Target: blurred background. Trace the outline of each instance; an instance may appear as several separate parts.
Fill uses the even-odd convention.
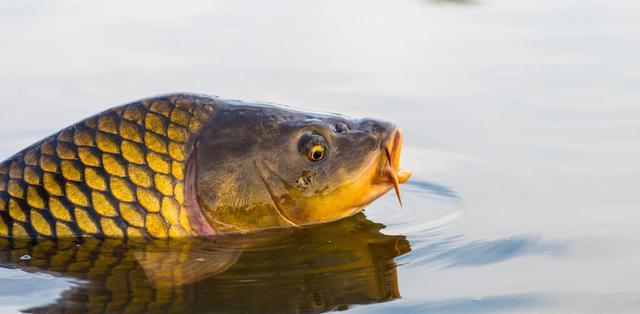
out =
[[[403,300],[353,309],[365,312],[634,312],[640,308],[640,205],[638,194],[640,183],[640,2],[625,0],[525,0],[285,1],[108,1],[0,1],[0,160],[46,136],[108,107],[163,93],[185,91],[236,99],[269,101],[309,109],[386,119],[399,124],[406,133],[405,165],[415,170],[414,182],[405,188],[405,209],[396,206],[392,197],[386,197],[367,210],[368,218],[388,226],[387,232],[407,235],[414,251],[399,258],[399,284]]]

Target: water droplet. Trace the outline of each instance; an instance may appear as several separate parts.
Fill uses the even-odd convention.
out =
[[[20,257],[20,260],[31,260],[31,256],[27,255],[22,255],[24,256]]]
[[[204,261],[204,258],[199,258],[195,259],[195,261],[202,262]]]

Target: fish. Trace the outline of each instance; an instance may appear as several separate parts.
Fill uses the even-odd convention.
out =
[[[130,239],[146,238],[161,239],[246,233],[273,228],[297,227],[333,221],[353,215],[393,188],[400,202],[400,184],[408,181],[412,173],[400,166],[403,132],[393,123],[372,119],[356,119],[337,114],[309,112],[275,104],[224,99],[206,95],[179,93],[146,98],[110,109],[81,121],[38,142],[0,163],[0,238],[67,238],[84,237]]]
[[[42,276],[44,274],[72,282],[72,286],[58,296],[52,296],[49,304],[33,304],[22,312],[30,313],[204,313],[208,312],[241,313],[317,313],[347,309],[355,305],[385,302],[401,298],[401,292],[398,283],[396,258],[411,252],[411,246],[404,235],[384,235],[381,231],[384,225],[367,220],[363,212],[339,221],[300,228],[284,228],[259,231],[247,234],[236,234],[223,237],[167,239],[149,239],[135,242],[118,239],[81,238],[73,239],[0,239],[0,268],[17,269]]]

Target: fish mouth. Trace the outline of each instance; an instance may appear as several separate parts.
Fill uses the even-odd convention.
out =
[[[383,176],[390,180],[393,185],[396,195],[401,207],[403,206],[400,190],[400,184],[407,182],[410,178],[412,174],[410,170],[400,167],[400,160],[404,137],[402,132],[400,129],[396,129],[391,135],[389,140],[384,144],[383,148],[386,159],[386,164],[383,170]]]

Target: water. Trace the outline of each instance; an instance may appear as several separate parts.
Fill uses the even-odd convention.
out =
[[[239,99],[262,100],[352,115],[384,118],[402,125],[406,136],[404,164],[415,171],[413,181],[403,187],[404,209],[389,194],[370,206],[363,216],[309,229],[262,234],[255,238],[166,244],[126,244],[96,242],[3,246],[0,256],[0,312],[12,312],[45,306],[117,311],[124,304],[138,310],[317,312],[348,309],[354,313],[457,313],[536,312],[634,313],[640,309],[640,215],[637,189],[640,177],[640,77],[639,4],[635,1],[490,1],[348,1],[298,2],[248,1],[128,2],[124,1],[95,4],[76,1],[38,2],[0,2],[0,94],[3,98],[0,151],[3,158],[61,128],[110,106],[152,95],[175,91],[192,91]],[[53,256],[71,256],[78,265],[61,258],[54,263]],[[176,262],[161,267],[158,259]]]

